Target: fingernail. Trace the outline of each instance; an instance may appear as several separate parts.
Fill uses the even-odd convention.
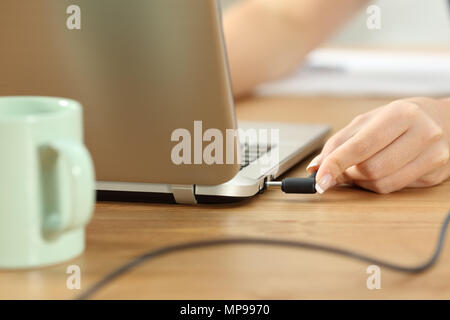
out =
[[[330,174],[326,174],[317,182],[315,187],[318,193],[322,194],[328,189],[332,187],[335,183],[332,179],[331,175]]]
[[[309,173],[313,173],[315,170],[316,172],[319,166],[320,156],[320,154],[313,159],[307,167],[306,170]]]

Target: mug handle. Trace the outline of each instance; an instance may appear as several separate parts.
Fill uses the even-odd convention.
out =
[[[89,152],[83,144],[68,140],[57,140],[44,146],[56,154],[62,165],[57,167],[59,172],[55,173],[60,179],[63,174],[69,177],[67,184],[58,186],[59,202],[63,201],[60,197],[65,196],[66,205],[59,205],[58,212],[54,212],[48,213],[44,221],[44,230],[53,234],[58,234],[65,231],[82,227],[88,223],[92,215],[95,199],[95,175],[92,160]]]

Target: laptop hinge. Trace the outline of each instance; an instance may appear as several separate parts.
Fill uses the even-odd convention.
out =
[[[176,203],[183,204],[197,204],[197,201],[195,197],[195,185],[171,185],[171,189]]]

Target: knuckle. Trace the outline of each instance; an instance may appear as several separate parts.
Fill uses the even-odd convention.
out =
[[[440,150],[438,155],[436,158],[436,164],[440,167],[444,166],[448,164],[450,160],[450,152],[448,147],[445,147]]]
[[[330,138],[326,144],[325,147],[326,150],[330,151],[334,150],[342,144],[343,140],[343,139],[338,136],[333,136],[335,137]]]
[[[405,105],[405,101],[403,100],[395,100],[386,105],[386,106],[387,109],[391,109],[395,111],[398,111],[402,109]]]
[[[442,139],[444,135],[444,132],[442,128],[436,125],[434,125],[432,129],[430,131],[430,138],[429,136],[430,141],[434,141],[432,142],[438,141]]]
[[[418,142],[422,143],[423,144],[436,142],[442,139],[444,133],[443,132],[442,128],[439,127],[433,124],[433,125],[427,127],[421,130],[420,129],[421,133],[419,133]]]
[[[392,192],[392,188],[382,180],[377,180],[373,182],[372,183],[372,190],[377,193],[382,194],[387,194],[391,192]]]
[[[371,161],[367,161],[357,165],[357,169],[366,177],[370,180],[377,180],[381,178],[380,171],[377,165]]]
[[[337,134],[328,139],[328,140],[325,144],[323,150],[324,150],[324,154],[329,154],[335,150],[344,143],[346,142],[346,138],[338,133]]]
[[[357,125],[362,123],[367,119],[367,115],[365,114],[360,114],[353,118],[353,119],[350,124],[353,125]]]
[[[407,99],[406,100],[406,101],[418,104],[419,105],[428,104],[432,104],[434,103],[434,99],[427,97],[419,96],[415,96],[417,97],[411,97]]]
[[[414,102],[405,100],[396,100],[390,104],[391,108],[395,109],[399,114],[402,118],[410,119],[414,119],[420,114],[421,110],[418,104]]]
[[[415,103],[408,101],[409,102],[404,102],[401,111],[403,116],[408,118],[409,119],[413,119],[417,117],[421,111],[419,106]]]
[[[341,159],[333,155],[332,155],[328,158],[327,165],[331,170],[333,172],[337,175],[340,175],[337,173],[342,173],[346,170],[345,165]]]
[[[367,153],[370,148],[372,143],[370,140],[371,139],[364,139],[360,138],[356,140],[355,139],[355,143],[353,147],[353,152],[356,156],[363,155],[367,154]]]
[[[434,175],[428,175],[420,178],[419,181],[420,183],[427,187],[430,186],[436,185],[438,182],[438,180],[436,176]]]

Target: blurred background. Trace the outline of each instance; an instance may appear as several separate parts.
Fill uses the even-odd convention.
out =
[[[446,0],[377,0],[373,1],[367,1],[367,4],[362,7],[359,13],[340,30],[336,30],[336,34],[329,40],[328,45],[339,46],[369,46],[416,47],[427,46],[440,47],[450,45],[450,1]],[[380,30],[369,30],[366,26],[366,22],[368,15],[366,12],[367,7],[372,4],[379,6],[381,11],[382,26]],[[247,0],[221,0],[224,11],[237,2]]]
[[[288,74],[258,86],[255,92],[261,95],[321,95],[401,97],[406,96],[448,96],[450,92],[450,0],[383,0],[363,1],[361,7],[342,27],[336,29],[335,33],[311,52]],[[369,29],[366,22],[373,12],[367,12],[368,6],[377,5],[381,14],[381,25],[379,29]],[[234,5],[247,0],[221,0],[224,14]],[[265,28],[261,27],[263,33]]]

